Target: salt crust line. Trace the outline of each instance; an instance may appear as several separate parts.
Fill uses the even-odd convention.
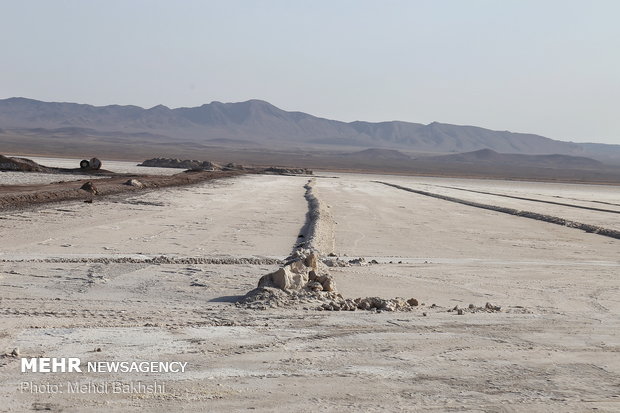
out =
[[[321,255],[327,255],[333,253],[335,248],[334,225],[334,221],[326,205],[316,197],[314,188],[315,180],[311,179],[304,187],[306,189],[305,196],[308,203],[307,230],[305,236],[307,240],[305,243],[305,247]]]
[[[57,263],[101,263],[105,264],[112,263],[134,263],[157,264],[198,264],[231,265],[245,264],[256,265],[280,265],[284,262],[278,259],[268,258],[254,258],[250,257],[234,258],[214,258],[192,257],[173,257],[160,256],[149,258],[136,258],[126,257],[110,258],[106,257],[82,258],[48,258],[26,259],[0,259],[0,262],[6,263],[11,262]]]
[[[303,232],[305,242],[296,245],[292,253],[279,269],[260,278],[257,288],[249,292],[235,304],[240,307],[261,310],[278,307],[296,307],[301,306],[305,309],[314,309],[320,311],[348,311],[365,310],[378,312],[385,311],[413,311],[418,305],[418,300],[414,298],[407,300],[403,298],[383,299],[376,297],[357,298],[353,299],[345,298],[337,291],[334,279],[324,262],[334,260],[321,257],[327,254],[334,256],[333,252],[335,243],[333,230],[335,224],[327,206],[318,199],[313,191],[315,180],[311,180],[305,185],[308,204],[307,220]],[[493,307],[493,311],[499,311],[499,307]]]
[[[528,218],[572,228],[580,229],[586,232],[605,236],[617,239],[620,239],[620,231],[593,225],[567,220],[563,218],[527,211],[479,203],[443,195],[436,194],[429,192],[405,187],[398,185],[380,181],[373,181],[373,182],[396,188],[402,190],[418,194],[470,206],[527,218]]]

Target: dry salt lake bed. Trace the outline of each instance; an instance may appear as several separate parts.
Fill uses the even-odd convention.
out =
[[[316,178],[314,193],[330,209],[335,253],[343,260],[362,257],[377,264],[330,268],[339,292],[345,297],[416,298],[421,305],[408,312],[319,311],[312,305],[254,310],[234,305],[237,299],[256,286],[259,277],[278,268],[274,260],[285,258],[299,241],[309,207],[304,195],[308,177],[248,175],[188,186],[99,198],[94,203],[64,202],[0,214],[0,355],[0,412],[41,410],[70,412],[109,411],[329,411],[620,412],[620,240],[574,228],[470,206],[407,191],[380,182],[473,202],[534,212],[620,231],[620,188],[612,186],[320,173]],[[88,361],[152,361],[188,363],[184,372],[70,373],[20,373],[20,357],[76,357]],[[97,384],[119,382],[163,385],[161,391],[130,393],[70,392],[67,383]],[[31,392],[22,383],[58,385],[62,393]],[[470,311],[469,306],[484,307],[487,302],[502,308],[500,312]],[[104,163],[105,168],[125,173],[133,165]],[[172,260],[151,260],[161,255]]]

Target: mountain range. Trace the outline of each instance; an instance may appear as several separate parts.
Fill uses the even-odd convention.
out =
[[[265,101],[257,100],[235,103],[214,102],[197,107],[171,109],[161,105],[146,109],[136,106],[124,106],[118,105],[100,106],[72,103],[45,102],[24,98],[0,99],[0,132],[9,132],[26,135],[74,137],[84,136],[95,137],[101,142],[176,145],[190,145],[236,148],[275,148],[284,149],[317,148],[325,150],[357,150],[368,148],[398,149],[411,153],[439,154],[468,152],[487,149],[502,153],[525,154],[560,154],[590,157],[606,161],[620,159],[620,145],[582,144],[553,140],[539,135],[491,130],[473,126],[463,126],[434,122],[427,125],[398,121],[372,123],[363,121],[345,122],[317,117],[306,113],[285,111]]]

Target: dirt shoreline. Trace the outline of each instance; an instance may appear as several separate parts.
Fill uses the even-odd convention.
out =
[[[590,174],[582,176],[564,176],[555,169],[545,174],[536,174],[492,169],[488,170],[474,170],[462,167],[446,169],[441,167],[427,169],[395,169],[390,167],[373,165],[360,166],[343,164],[342,160],[329,159],[324,162],[308,163],[305,157],[288,154],[265,159],[259,156],[245,156],[241,151],[228,151],[220,152],[216,151],[208,155],[210,160],[225,163],[223,160],[233,160],[238,163],[259,168],[266,168],[272,165],[279,165],[285,168],[292,167],[300,167],[309,168],[316,172],[373,175],[386,175],[408,177],[429,177],[463,179],[501,180],[520,182],[562,183],[613,186],[620,186],[620,178],[617,174],[612,175],[604,174],[595,176]],[[14,157],[41,157],[60,158],[73,157],[80,158],[79,154],[69,152],[57,153],[53,151],[42,152],[20,151],[7,151],[4,155]],[[150,157],[161,156],[161,153],[152,153],[141,155],[128,155],[96,151],[102,156],[107,155],[106,160],[111,161],[129,161],[139,163]],[[200,152],[180,156],[200,158]]]
[[[0,185],[0,210],[9,210],[21,208],[33,205],[72,200],[83,200],[89,202],[103,196],[149,189],[190,185],[196,184],[211,180],[238,176],[246,173],[241,171],[185,171],[171,176],[159,175],[146,175],[120,174],[101,179],[84,179],[69,181],[60,181],[63,177],[71,175],[58,174],[59,182],[50,184],[20,185]],[[93,182],[98,191],[96,195],[79,188],[87,182]],[[142,185],[141,187],[124,184],[131,179],[139,181]]]

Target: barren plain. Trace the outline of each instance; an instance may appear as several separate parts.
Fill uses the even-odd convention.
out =
[[[309,177],[246,175],[193,185],[98,198],[91,204],[75,201],[44,205],[0,214],[0,353],[7,353],[0,358],[0,411],[44,410],[70,412],[123,411],[260,411],[615,412],[620,410],[620,239],[421,195],[379,183],[384,182],[481,203],[541,213],[620,231],[620,192],[616,186],[550,184],[503,181],[323,173],[315,178],[315,195],[328,207],[334,222],[335,254],[342,260],[365,258],[363,264],[330,268],[343,297],[416,298],[420,304],[411,311],[321,311],[309,304],[253,310],[234,304],[298,244],[308,218],[304,187]],[[188,362],[184,373],[20,373],[20,357],[79,357],[83,362],[107,360]],[[114,381],[164,384],[163,391],[150,393],[68,392],[67,383],[99,384]],[[28,391],[44,384],[58,385],[61,393]],[[487,302],[502,311],[483,311]]]

